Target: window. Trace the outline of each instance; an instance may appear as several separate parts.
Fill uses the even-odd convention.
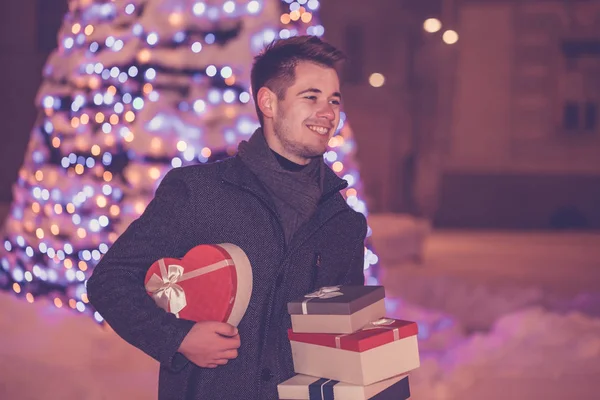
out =
[[[591,101],[585,102],[566,101],[563,110],[563,127],[566,133],[592,133],[597,132],[599,127],[598,122],[598,112],[599,104]]]

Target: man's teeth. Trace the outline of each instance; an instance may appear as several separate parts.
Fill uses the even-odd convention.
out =
[[[314,131],[322,135],[327,134],[329,131],[329,129],[324,127],[314,126],[308,126],[309,129]]]

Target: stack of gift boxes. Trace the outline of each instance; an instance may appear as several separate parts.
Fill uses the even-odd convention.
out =
[[[418,328],[415,322],[387,318],[384,304],[385,292],[383,286],[336,286],[322,288],[288,304],[288,311],[291,316],[292,328],[288,333],[291,345],[295,372],[298,374],[278,386],[279,398],[287,400],[329,400],[336,399],[347,400],[385,399],[401,400],[410,398],[408,373],[420,366],[417,338]]]

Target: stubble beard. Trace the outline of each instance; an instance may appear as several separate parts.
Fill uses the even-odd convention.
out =
[[[281,115],[278,115],[278,117],[274,122],[274,133],[285,151],[299,157],[306,159],[311,159],[323,156],[324,152],[322,149],[318,149],[305,145],[294,142],[290,137],[291,136],[289,126],[286,125]]]

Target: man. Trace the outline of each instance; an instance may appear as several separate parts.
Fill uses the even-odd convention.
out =
[[[294,375],[287,330],[291,325],[286,303],[319,287],[341,284],[364,284],[363,265],[366,219],[347,206],[339,191],[348,185],[324,164],[322,156],[339,123],[341,94],[335,67],[343,56],[338,50],[315,37],[295,37],[273,43],[255,60],[251,76],[255,104],[261,126],[247,142],[241,142],[237,156],[221,162],[173,169],[165,177],[143,215],[128,228],[99,263],[87,284],[89,300],[120,336],[160,362],[159,399],[248,400],[277,399],[277,384]],[[253,291],[248,309],[237,329],[225,323],[211,322],[196,323],[178,318],[158,307],[144,289],[144,277],[151,264],[161,257],[181,258],[190,248],[203,243],[234,243],[245,251],[253,267]]]

